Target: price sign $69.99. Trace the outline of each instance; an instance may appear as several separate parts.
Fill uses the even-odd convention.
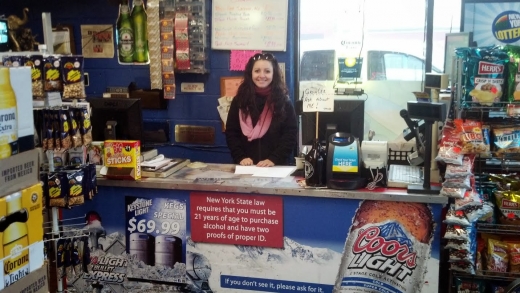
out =
[[[142,219],[138,221],[134,216],[128,222],[128,226],[127,230],[131,233],[135,232],[144,233],[154,233],[159,234],[178,235],[181,228],[179,222],[174,222],[162,221],[159,228],[154,219]]]

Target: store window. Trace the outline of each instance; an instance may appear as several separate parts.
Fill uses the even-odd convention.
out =
[[[445,43],[445,33],[456,33],[460,32],[461,16],[461,0],[435,0],[433,26],[433,37],[432,60],[432,65],[438,67],[444,73],[444,69]]]
[[[300,27],[300,56],[307,51],[334,49],[339,54],[367,55],[365,53],[372,50],[397,52],[410,55],[411,60],[415,57],[424,63],[425,43],[425,17],[426,1],[414,0],[396,0],[392,1],[378,0],[324,0],[320,1],[310,0],[301,0]],[[435,72],[442,72],[444,67],[445,33],[460,32],[461,0],[435,0],[434,7],[433,53],[432,64]],[[414,61],[412,65],[418,65]]]
[[[300,0],[300,82],[316,81],[325,79],[334,81],[334,87],[338,89],[355,86],[362,89],[366,95],[359,97],[366,99],[364,131],[366,137],[369,130],[375,131],[376,135],[374,139],[391,141],[398,137],[406,126],[404,120],[400,118],[399,111],[406,108],[407,101],[416,99],[412,92],[423,91],[423,83],[426,65],[425,57],[426,47],[425,37],[426,13],[426,0],[319,0]],[[432,56],[432,72],[442,73],[444,65],[444,41],[446,33],[460,31],[460,0],[435,0],[434,11],[434,26]],[[338,60],[355,57],[363,60],[359,79],[345,81],[340,78]],[[354,96],[346,96],[340,98],[358,98]]]
[[[367,55],[369,67],[368,70],[367,80],[410,81],[422,81],[423,75],[425,71],[425,61],[415,56],[398,52],[374,51],[368,51]],[[440,69],[434,66],[432,68],[432,72],[439,73],[443,73]]]

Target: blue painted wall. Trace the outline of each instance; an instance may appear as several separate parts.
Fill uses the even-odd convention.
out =
[[[227,147],[224,136],[221,130],[221,121],[216,108],[218,104],[217,100],[220,96],[220,77],[241,75],[243,73],[229,71],[229,51],[215,50],[209,50],[209,74],[202,75],[192,74],[176,74],[177,91],[175,100],[168,101],[168,110],[144,110],[144,118],[146,122],[170,122],[170,143],[158,147],[161,153],[174,157],[182,157],[213,163],[232,163]],[[115,24],[118,14],[118,6],[112,3],[118,0],[0,0],[0,14],[10,15],[15,14],[21,17],[23,7],[29,7],[29,21],[28,25],[37,36],[37,40],[43,43],[42,19],[41,12],[51,12],[52,25],[63,24],[73,25],[76,50],[78,54],[82,54],[80,28],[80,24]],[[149,66],[120,66],[115,57],[111,59],[85,59],[85,71],[89,73],[90,85],[86,88],[87,96],[92,97],[101,96],[107,86],[128,86],[131,82],[135,82],[139,88],[150,89]],[[294,100],[295,76],[296,65],[294,63],[294,34],[297,30],[293,21],[296,17],[296,1],[289,0],[289,6],[287,42],[287,52],[272,52],[280,62],[284,62],[286,67],[286,78],[292,99]],[[174,129],[176,124],[183,124],[207,126],[215,127],[215,145],[189,145],[175,143]],[[205,93],[180,93],[180,82],[201,82],[205,84]],[[212,0],[206,0],[209,23],[211,27],[211,10]]]

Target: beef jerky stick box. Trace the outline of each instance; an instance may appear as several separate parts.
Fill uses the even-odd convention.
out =
[[[123,179],[138,180],[141,178],[140,149],[140,141],[109,140],[104,142],[104,160],[105,168],[102,169],[100,173],[108,178],[115,179]]]

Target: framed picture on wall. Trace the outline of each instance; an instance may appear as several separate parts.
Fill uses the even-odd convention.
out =
[[[66,55],[76,54],[73,26],[71,25],[58,25],[52,28],[53,40],[53,49],[55,54],[59,54]]]
[[[81,35],[82,55],[86,58],[113,58],[115,54],[114,39],[114,29],[113,25],[109,24],[105,25],[83,25],[83,23],[80,27],[81,31]]]
[[[234,77],[221,77],[220,80],[220,91],[221,97],[233,97],[236,95],[238,88],[242,82],[243,78],[242,76],[236,76]]]

